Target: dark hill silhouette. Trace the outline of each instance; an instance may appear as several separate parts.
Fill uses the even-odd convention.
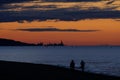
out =
[[[33,44],[22,42],[8,39],[0,38],[0,46],[64,46],[64,43],[62,41],[59,43],[51,43],[53,44],[50,43],[46,45],[42,44],[44,43]]]
[[[0,46],[35,46],[35,44],[31,44],[18,41],[7,39],[0,38]]]

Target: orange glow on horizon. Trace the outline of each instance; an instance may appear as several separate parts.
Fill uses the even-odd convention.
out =
[[[0,23],[1,28],[0,29],[0,38],[14,39],[14,40],[26,42],[31,43],[37,43],[42,42],[47,43],[52,42],[50,43],[59,42],[62,40],[66,45],[120,45],[120,37],[117,36],[120,35],[120,22],[116,20],[110,19],[92,19],[94,20],[90,20],[72,21],[40,21],[26,22],[26,21],[22,23],[14,22],[8,22]],[[37,32],[19,31],[14,29],[38,28],[48,28],[46,27],[52,28],[67,29],[71,29],[88,30],[99,30],[101,31],[93,32]]]

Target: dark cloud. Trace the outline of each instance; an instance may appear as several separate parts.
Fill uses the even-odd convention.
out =
[[[108,5],[109,4],[113,4],[111,3],[115,2],[115,0],[112,0],[106,3]]]
[[[103,0],[43,0],[41,1],[48,2],[92,2],[101,1]]]
[[[0,9],[4,9],[4,5],[12,3],[20,3],[25,2],[32,1],[34,0],[0,0]]]
[[[17,11],[18,9],[18,12],[20,8],[21,9],[25,11],[26,10],[33,10],[38,9],[42,10],[49,9],[57,9],[57,6],[55,5],[38,5],[26,6],[14,5],[15,6],[6,5],[0,8],[1,12],[4,11],[11,11],[9,10],[13,11]]]
[[[59,9],[55,10],[41,11],[34,11],[36,10],[32,11],[28,10],[30,11],[22,11],[18,12],[14,11],[6,11],[0,12],[0,17],[1,15],[0,20],[0,22],[7,22],[20,21],[25,20],[29,21],[38,20],[42,21],[43,20],[54,19],[68,21],[73,21],[87,19],[95,19],[102,18],[104,19],[109,18],[113,19],[120,18],[120,11],[108,10],[101,10],[97,9],[93,10],[95,9],[85,10],[81,10],[77,11],[64,9]]]
[[[51,28],[29,28],[25,29],[16,29],[22,31],[36,32],[92,32],[101,31],[99,30],[85,30],[71,29],[65,29]]]
[[[55,5],[46,5],[42,6],[44,5],[40,6],[41,5],[37,6],[39,5],[36,5],[32,6],[28,6],[23,8],[30,9],[35,8],[33,9],[38,8],[57,8],[57,6]]]
[[[66,8],[59,8],[55,5],[51,5],[53,4],[49,5],[45,5],[45,6],[40,5],[26,6],[24,7],[16,5],[14,6],[7,5],[2,7],[0,7],[0,22],[12,22],[16,21],[21,22],[24,20],[29,21],[38,20],[43,21],[52,19],[53,21],[53,19],[67,21],[73,21],[87,19],[97,19],[101,18],[104,19],[108,18],[113,19],[120,18],[120,10],[114,10],[119,7],[118,6],[108,7],[104,8],[106,9],[101,9],[98,7],[90,7],[86,10],[81,9],[79,5],[79,7],[72,6],[74,7]],[[17,2],[32,1],[30,0],[1,0],[0,3],[0,4],[9,3]],[[77,1],[102,1],[100,0],[74,0]],[[106,4],[111,4],[114,0],[108,3]],[[22,10],[18,11],[15,10],[19,10],[20,7],[21,9]],[[51,0],[52,1],[57,1],[55,0]],[[64,0],[67,1],[71,1],[69,0]],[[50,1],[50,0],[46,0],[46,1]],[[39,10],[40,8],[42,10]],[[47,9],[49,10],[44,10]],[[38,10],[36,10],[37,8]],[[58,1],[60,0],[57,0]]]
[[[34,1],[32,0],[0,0],[0,4],[5,4],[14,3],[23,2],[30,1]]]
[[[89,2],[102,1],[100,0],[40,0],[40,1],[47,2]],[[0,6],[6,4],[13,3],[17,3],[29,1],[36,1],[34,0],[0,0]],[[38,1],[39,2],[39,0],[35,0]]]

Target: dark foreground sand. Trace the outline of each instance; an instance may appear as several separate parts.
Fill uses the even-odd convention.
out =
[[[14,62],[0,61],[0,80],[120,80],[120,77],[109,76],[100,74],[97,74],[85,72],[84,73],[79,71],[73,70],[68,69],[55,66],[48,65],[38,64],[24,63]]]

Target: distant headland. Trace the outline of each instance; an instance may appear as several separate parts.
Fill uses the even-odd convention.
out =
[[[45,44],[42,42],[36,44],[32,43],[28,43],[14,40],[10,39],[0,38],[0,46],[42,46],[46,47],[51,46],[71,46],[69,45],[65,45],[63,41],[61,41],[58,43],[49,43]],[[111,47],[109,48],[116,47],[120,47],[120,45],[109,45],[105,44],[107,45],[84,45],[74,46],[75,47],[81,47],[79,46],[84,47]],[[72,47],[73,47],[73,46],[72,46]]]
[[[37,44],[33,44],[22,42],[9,39],[0,38],[0,46],[65,46],[62,40],[60,43],[53,43],[43,44],[42,42]]]

